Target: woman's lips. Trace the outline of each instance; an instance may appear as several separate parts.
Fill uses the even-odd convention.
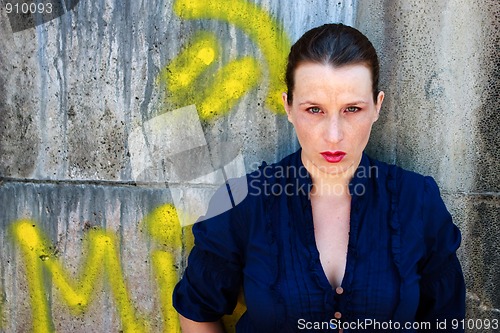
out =
[[[341,161],[347,153],[340,151],[329,152],[331,151],[327,151],[325,152],[320,153],[324,158],[327,162],[332,163],[337,163]]]

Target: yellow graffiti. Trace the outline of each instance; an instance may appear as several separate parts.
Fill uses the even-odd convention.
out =
[[[81,314],[87,307],[95,290],[97,278],[105,272],[118,310],[124,332],[146,332],[144,319],[138,318],[132,305],[123,277],[116,239],[112,233],[101,230],[90,230],[86,238],[88,253],[85,259],[80,277],[73,283],[70,277],[52,252],[48,242],[33,222],[29,220],[21,220],[13,224],[12,228],[15,239],[20,246],[25,266],[32,308],[33,332],[38,333],[54,332],[54,328],[51,319],[48,301],[45,295],[43,272],[44,267],[51,274],[52,280],[64,300],[74,314]]]
[[[159,77],[160,81],[166,83],[170,91],[169,99],[175,108],[181,107],[187,104],[197,104],[200,118],[205,120],[223,115],[230,111],[238,101],[242,97],[250,90],[256,87],[261,77],[261,73],[258,63],[253,59],[247,57],[231,61],[220,69],[217,73],[210,75],[205,73],[219,53],[220,46],[213,34],[202,32],[195,36],[190,46],[186,49],[166,67],[162,70]]]
[[[153,267],[158,286],[162,311],[164,327],[164,332],[173,333],[180,333],[181,331],[177,313],[172,304],[172,294],[174,287],[178,281],[178,273],[177,269],[178,265],[178,261],[175,255],[161,251],[153,251],[152,258]]]
[[[213,34],[206,32],[197,33],[189,46],[161,71],[160,80],[165,83],[170,91],[170,99],[176,108],[189,104],[196,104],[203,120],[223,115],[228,112],[247,92],[256,87],[263,76],[257,61],[247,58],[233,61],[222,67],[219,72],[211,76],[209,72],[210,67],[219,56],[220,46]],[[267,63],[269,78],[269,91],[266,98],[266,104],[268,108],[277,113],[283,113],[283,108],[281,102],[281,94],[285,89],[282,74],[286,64],[286,56],[290,46],[290,42],[281,25],[264,10],[254,4],[241,0],[200,1],[196,0],[177,0],[174,4],[174,11],[183,19],[212,19],[224,21],[234,25],[249,35],[261,50]]]
[[[169,333],[180,333],[180,328],[177,313],[172,304],[172,293],[175,286],[179,279],[179,268],[183,257],[182,248],[188,253],[194,244],[194,238],[191,231],[192,225],[181,227],[175,207],[170,204],[165,204],[153,210],[144,220],[144,227],[161,250],[156,250],[152,251],[152,258],[153,268],[158,285],[162,310],[164,321],[164,332]],[[240,297],[236,308],[231,316],[224,316],[223,321],[228,332],[234,332],[236,323],[246,309],[243,298]]]
[[[159,77],[160,81],[166,83],[171,93],[170,99],[174,103],[175,107],[180,107],[185,106],[185,103],[197,104],[201,102],[202,98],[201,94],[203,87],[201,84],[197,85],[195,81],[215,60],[219,56],[220,46],[216,38],[212,33],[204,32],[200,32],[194,36],[190,46],[182,52],[166,67],[161,71]]]
[[[228,112],[247,91],[256,86],[260,77],[260,72],[257,61],[247,57],[242,59],[233,61],[228,64],[217,73],[214,79],[211,90],[200,105],[199,110],[200,118],[205,119],[220,116]]]
[[[172,204],[166,204],[156,208],[143,219],[143,226],[155,242],[166,250],[176,253],[182,248],[182,228],[179,222],[177,212],[175,208]]]
[[[160,295],[161,308],[164,321],[164,333],[181,333],[177,313],[172,304],[172,293],[175,286],[179,279],[178,268],[182,259],[182,242],[183,231],[175,207],[170,204],[165,204],[155,209],[144,219],[143,223],[148,233],[161,250],[152,250],[152,264]],[[193,243],[192,234],[189,228],[187,245],[190,249]]]
[[[284,90],[282,78],[282,73],[286,64],[286,57],[290,46],[290,42],[283,29],[279,23],[265,11],[260,8],[256,5],[243,0],[228,0],[210,1],[188,0],[177,0],[174,5],[174,11],[181,17],[185,19],[213,19],[225,21],[234,25],[248,34],[253,41],[258,45],[267,61],[270,78],[270,89],[267,99],[267,104],[270,109],[278,113],[283,113],[283,108],[281,102],[281,94]]]
[[[32,220],[20,220],[12,224],[14,239],[20,248],[25,267],[31,304],[33,333],[46,333],[55,331],[50,312],[50,308],[45,289],[44,270],[50,273],[51,279],[62,298],[74,315],[81,315],[91,302],[101,276],[108,282],[121,320],[123,332],[148,332],[147,321],[136,315],[123,275],[119,254],[118,241],[113,233],[97,228],[88,231],[85,238],[87,253],[83,260],[80,276],[74,280],[56,257],[52,246]],[[179,274],[183,259],[194,245],[194,239],[191,229],[192,225],[182,227],[174,205],[166,204],[155,209],[144,218],[141,225],[155,243],[156,248],[151,251],[151,256],[154,276],[157,284],[163,319],[163,333],[181,333],[177,312],[172,306],[172,292],[180,277]],[[234,312],[231,316],[224,316],[223,322],[228,332],[234,332],[236,322],[247,309],[241,296]]]

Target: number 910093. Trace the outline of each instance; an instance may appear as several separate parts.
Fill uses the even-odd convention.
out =
[[[458,329],[479,330],[483,330],[481,329],[490,330],[488,329],[498,330],[500,326],[498,319],[463,319],[459,320],[454,318],[451,322],[452,329]]]
[[[51,14],[53,10],[53,6],[52,3],[37,3],[39,4],[33,2],[29,3],[25,2],[21,3],[17,2],[18,3],[5,3],[5,7],[7,14]]]

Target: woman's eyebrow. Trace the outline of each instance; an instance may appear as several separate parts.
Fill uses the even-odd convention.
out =
[[[363,100],[356,100],[358,101],[349,102],[345,103],[348,105],[363,104],[367,104],[367,102]]]
[[[351,101],[344,103],[346,105],[366,104],[368,103],[364,100],[356,100],[351,102]],[[307,100],[303,102],[298,103],[300,104],[298,105],[317,105],[322,103],[320,103]]]
[[[320,103],[309,101],[305,101],[298,104],[301,105],[309,105],[314,104],[318,104]]]

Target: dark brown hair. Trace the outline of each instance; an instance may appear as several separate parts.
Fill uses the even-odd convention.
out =
[[[377,54],[371,42],[360,32],[354,28],[341,24],[326,24],[307,31],[291,48],[286,69],[285,79],[287,86],[288,104],[291,105],[293,100],[294,78],[295,69],[303,62],[310,62],[322,64],[327,64],[336,67],[355,64],[363,64],[367,66],[371,72],[373,95],[375,103],[379,92],[378,86],[379,76],[379,63]]]

